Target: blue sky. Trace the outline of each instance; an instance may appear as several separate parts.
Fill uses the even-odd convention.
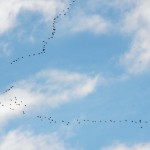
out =
[[[48,40],[53,28],[53,18],[64,11],[72,1],[66,0],[31,0],[27,1],[23,0],[6,0],[0,3],[0,71],[1,75],[0,86],[0,140],[1,138],[0,147],[1,150],[19,150],[42,150],[113,150],[146,150],[150,149],[150,138],[149,134],[150,122],[149,116],[150,94],[149,80],[150,70],[150,46],[149,42],[150,34],[150,12],[149,8],[150,4],[149,0],[116,0],[112,1],[108,0],[88,0],[84,1],[76,0],[65,16],[61,16],[56,24],[56,33],[53,39]],[[46,54],[27,56],[42,51],[43,40],[49,41],[46,47]],[[50,116],[58,122],[50,124],[48,118]],[[9,92],[2,93],[11,87],[13,86]],[[12,61],[20,58],[17,62],[11,64]],[[36,116],[46,117],[41,120]],[[66,123],[61,123],[63,119]],[[20,104],[16,105],[15,101]],[[113,123],[109,120],[116,121]],[[69,120],[70,124],[66,125]]]

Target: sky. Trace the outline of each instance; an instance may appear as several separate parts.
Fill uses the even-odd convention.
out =
[[[0,150],[19,150],[113,150],[150,150],[150,108],[150,85],[150,41],[150,0],[74,0],[34,0],[0,0],[0,104]],[[53,38],[50,38],[52,33],[55,27],[55,34]],[[56,21],[53,19],[59,16]]]

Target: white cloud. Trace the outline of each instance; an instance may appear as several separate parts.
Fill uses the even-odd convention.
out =
[[[150,148],[150,143],[138,143],[140,144],[130,145],[130,146],[123,144],[116,144],[100,149],[103,150],[149,150]]]
[[[97,14],[93,14],[89,15],[84,14],[84,12],[79,12],[81,13],[76,14],[76,16],[71,20],[69,26],[70,24],[70,28],[72,32],[91,32],[95,34],[101,34],[105,33],[109,30],[111,26],[110,22],[106,20],[101,16]]]
[[[3,150],[22,150],[75,150],[75,148],[71,148],[70,146],[66,145],[64,141],[62,139],[61,140],[57,134],[53,133],[45,135],[44,134],[36,135],[35,135],[28,131],[14,130],[16,131],[11,131],[6,135],[5,135],[1,138],[0,145],[0,149]]]
[[[112,1],[108,0],[89,0],[85,3],[84,7],[85,6],[82,10],[77,10],[76,13],[69,23],[70,27],[70,30],[74,32],[84,32],[82,31],[90,32],[98,34],[106,33],[109,31],[111,32],[112,30],[120,34],[124,34],[131,35],[132,39],[131,45],[129,50],[122,55],[120,59],[120,63],[125,69],[128,74],[135,74],[142,73],[150,69],[150,46],[149,42],[150,36],[150,1],[148,0],[121,0],[123,1],[117,0]],[[119,14],[115,19],[115,21],[108,20],[103,14],[110,12],[111,11],[112,11],[118,14]],[[68,25],[66,29],[69,29]]]
[[[63,28],[62,31],[66,28],[65,33],[70,30],[72,33],[85,32],[91,32],[95,34],[102,34],[107,33],[112,30],[118,32],[123,31],[122,33],[130,34],[133,38],[130,49],[121,57],[120,62],[127,72],[131,74],[135,74],[140,73],[146,71],[150,68],[150,46],[149,42],[150,34],[150,4],[149,0],[116,0],[112,1],[108,0],[104,1],[105,0],[89,0],[83,3],[84,8],[80,9],[81,8],[74,8],[74,12],[72,16],[67,19],[67,22],[61,24]],[[41,0],[37,1],[31,0],[32,1],[12,0],[6,0],[0,2],[0,20],[1,18],[0,27],[0,35],[6,32],[12,28],[17,25],[17,17],[21,11],[26,10],[24,11],[29,11],[41,13],[44,15],[46,20],[51,18],[60,11],[62,11],[64,7],[68,4],[69,0],[60,1],[62,0]],[[111,8],[110,11],[114,10],[121,14],[118,19],[118,23],[111,21],[103,15],[103,11],[108,11],[109,8]],[[9,52],[8,45],[5,51],[8,56]],[[30,36],[30,41],[33,42],[34,40],[33,36]]]
[[[136,4],[134,3],[138,1],[139,0],[120,0],[122,1],[118,0],[112,0],[114,1],[108,0],[88,0],[88,7],[92,9],[92,10],[99,9],[101,9],[104,13],[104,11],[109,9],[110,8],[116,9],[119,10],[123,10],[123,12],[126,8],[131,7]],[[102,9],[103,7],[103,11]]]
[[[10,56],[10,55],[12,51],[12,49],[11,49],[9,44],[7,43],[1,42],[0,45],[0,49],[1,55]]]
[[[26,11],[30,11],[39,12],[43,14],[45,17],[47,19],[45,20],[50,19],[56,15],[57,11],[58,11],[62,10],[65,6],[66,3],[67,5],[68,0],[60,1],[62,0],[39,0],[37,1],[33,0],[27,1],[29,0],[6,0],[4,1],[0,1],[0,34],[2,34],[6,32],[16,26],[17,22],[17,17],[21,11],[25,10]]]
[[[87,75],[78,73],[64,71],[56,70],[46,70],[48,71],[43,71],[33,76],[29,79],[16,83],[17,85],[17,89],[25,91],[24,90],[31,94],[36,95],[37,95],[43,99],[45,99],[44,104],[44,105],[47,104],[53,107],[57,106],[70,101],[71,100],[84,97],[93,92],[100,80],[99,76],[91,77]],[[43,103],[42,100],[41,103]]]
[[[1,18],[0,27],[0,34],[2,34],[8,31],[13,28],[18,24],[17,20],[17,16],[23,11],[29,11],[41,13],[43,14],[45,19],[48,20],[53,18],[57,13],[62,11],[69,2],[69,0],[40,0],[36,1],[32,0],[31,1],[21,0],[7,0],[0,2],[0,20]],[[109,29],[110,25],[110,22],[105,19],[100,15],[91,13],[87,14],[87,11],[89,11],[89,9],[87,5],[88,0],[86,3],[85,1],[85,7],[86,9],[79,10],[75,10],[79,13],[75,13],[66,23],[65,26],[67,26],[67,31],[69,26],[71,31],[76,32],[90,31],[97,34],[105,33]]]
[[[132,39],[131,46],[129,50],[123,55],[121,56],[120,61],[121,64],[129,74],[135,74],[142,73],[150,69],[150,46],[149,42],[150,36],[150,1],[148,0],[116,0],[112,1],[108,0],[88,0],[87,5],[88,8],[94,12],[95,11],[106,14],[111,11],[117,13],[117,22],[116,19],[110,23],[109,24],[112,30],[117,32],[123,34],[131,35]],[[105,17],[104,20],[106,20]],[[109,28],[108,27],[107,32]]]
[[[99,83],[103,82],[103,79],[98,76],[89,76],[85,74],[83,74],[71,72],[56,70],[46,70],[34,75],[28,79],[16,82],[14,85],[15,87],[8,93],[4,94],[0,96],[0,102],[4,104],[6,106],[1,108],[0,111],[0,118],[1,122],[4,122],[13,117],[19,114],[22,114],[22,111],[26,108],[24,107],[25,103],[27,106],[27,110],[32,107],[32,111],[36,111],[38,108],[42,111],[41,107],[42,108],[49,107],[57,107],[63,104],[76,100],[81,99],[86,96],[90,94],[94,91],[96,87]],[[23,101],[24,105],[21,106],[23,107],[14,106],[12,107],[16,110],[15,111],[9,110],[10,98],[11,98],[17,97],[18,101]]]
[[[133,39],[130,50],[124,54],[121,58],[121,62],[125,67],[127,69],[128,73],[135,74],[144,72],[150,69],[150,46],[149,42],[150,36],[150,8],[149,10],[150,5],[150,1],[148,0],[139,0],[136,2],[136,6],[131,9],[130,11],[125,13],[125,17],[123,20],[122,26],[123,28],[122,30],[127,33],[131,33],[129,34],[133,35]]]

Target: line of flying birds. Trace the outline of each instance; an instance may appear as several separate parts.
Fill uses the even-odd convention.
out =
[[[38,55],[45,54],[46,52],[46,45],[47,45],[49,40],[54,38],[54,37],[56,33],[56,24],[58,20],[58,18],[59,20],[61,16],[66,16],[69,12],[69,11],[76,1],[77,0],[72,0],[69,5],[66,9],[65,11],[65,9],[55,17],[53,19],[53,26],[52,33],[51,31],[49,38],[48,36],[47,40],[44,40],[42,41],[43,45],[42,51],[30,54],[26,55],[28,56],[23,56],[18,58],[14,60],[9,64],[11,64],[15,63],[27,57],[37,56]],[[14,103],[17,107],[18,106],[21,106],[22,102],[21,100],[21,103],[17,103],[17,100],[15,96],[15,101],[16,102],[12,103],[9,104],[9,109],[14,111],[15,109],[11,107]],[[10,91],[15,87],[13,86],[11,86],[11,87],[7,89],[3,92],[1,93],[4,94]],[[0,102],[0,106],[5,107],[5,105]],[[25,114],[25,111],[23,111],[23,114]],[[13,102],[12,99],[10,100]]]
[[[143,129],[143,125],[148,124],[150,124],[150,122],[139,119],[140,120],[131,120],[127,119],[123,120],[99,120],[83,119],[75,119],[72,121],[67,121],[63,119],[58,119],[60,120],[53,119],[55,118],[51,116],[47,116],[37,115],[38,116],[34,116],[42,122],[46,122],[52,125],[53,124],[62,124],[67,126],[73,123],[75,123],[79,125],[84,125],[85,123],[90,124],[103,124],[101,123],[108,124],[116,124],[127,123],[133,125],[139,125],[141,129],[142,127]],[[14,99],[10,99],[10,103],[5,104],[1,102],[0,103],[0,107],[10,109],[8,110],[14,111],[18,109],[19,107],[23,107],[25,108],[28,106],[25,104],[23,104],[23,101],[18,100],[17,97],[12,98]],[[28,113],[24,110],[22,110],[22,114],[24,115]]]
[[[2,94],[8,93],[10,91],[14,88],[14,86],[10,86],[9,88],[2,92]]]
[[[72,0],[67,8],[65,9],[55,17],[53,19],[53,26],[52,33],[51,31],[49,38],[48,36],[47,40],[43,40],[42,43],[43,41],[43,47],[41,51],[29,54],[27,56],[23,56],[19,57],[16,59],[11,61],[10,63],[11,65],[17,62],[18,62],[23,59],[28,57],[32,57],[41,55],[46,53],[46,45],[47,45],[49,40],[53,39],[56,33],[56,24],[58,20],[59,20],[61,16],[66,16],[69,12],[69,11],[74,4],[75,4],[76,0]]]
[[[140,128],[144,128],[143,127],[144,124],[148,124],[149,123],[148,121],[144,121],[140,119],[140,120],[137,121],[133,120],[98,120],[82,119],[75,119],[71,122],[72,121],[60,120],[56,120],[51,116],[43,116],[37,115],[39,116],[36,116],[39,120],[43,122],[44,121],[45,121],[50,124],[54,124],[58,123],[63,124],[68,126],[69,125],[73,122],[73,123],[77,123],[78,125],[88,123],[88,124],[92,123],[93,124],[98,123],[98,124],[102,123],[113,124],[120,123],[118,124],[125,123],[129,123],[133,125],[137,124],[138,126],[139,124]]]
[[[74,4],[76,1],[77,0],[72,0],[72,2],[70,2],[69,6],[55,17],[53,19],[53,27],[52,31],[47,39],[42,41],[43,45],[42,50],[38,52],[30,54],[26,55],[28,56],[23,56],[18,58],[14,60],[9,64],[11,64],[15,63],[27,57],[29,57],[41,55],[46,53],[46,45],[47,45],[49,40],[53,39],[56,33],[56,24],[58,20],[59,20],[61,16],[66,16],[71,8]],[[143,124],[149,124],[149,122],[147,121],[137,120],[139,121],[131,120],[98,120],[80,119],[76,119],[72,122],[79,124],[79,125],[84,123],[93,123],[91,124],[100,123],[109,123],[113,124],[118,123],[128,123],[140,125],[140,128],[143,128]],[[10,103],[5,105],[4,103],[0,102],[0,105],[1,107],[11,109],[9,110],[14,111],[18,108],[16,107],[27,107],[27,105],[23,104],[23,101],[19,101],[16,97],[14,99],[10,99]],[[61,120],[56,120],[51,116],[43,116],[39,115],[35,117],[37,118],[41,121],[46,121],[50,124],[53,124],[60,123],[68,126],[69,125],[71,124],[71,121]],[[6,89],[3,93],[3,94],[6,93],[10,91],[15,87],[13,86],[9,87],[11,88]],[[22,113],[24,115],[26,114],[25,110],[23,110]]]

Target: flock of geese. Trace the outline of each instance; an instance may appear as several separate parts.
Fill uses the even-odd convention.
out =
[[[71,122],[72,121],[67,121],[63,119],[61,120],[56,120],[51,116],[43,116],[37,115],[39,116],[35,116],[42,122],[46,122],[45,121],[50,124],[55,124],[57,123],[62,124],[67,126],[71,124],[71,123],[75,123],[79,125],[87,123],[90,124],[103,124],[101,123],[108,124],[115,124],[119,123],[119,124],[123,123],[121,124],[125,123],[128,124],[126,123],[133,125],[139,125],[141,129],[142,127],[143,129],[143,125],[146,124],[148,124],[148,121],[138,120],[139,121],[131,120],[98,120],[82,119],[75,119]]]
[[[57,120],[53,118],[55,117],[50,116],[46,116],[39,115],[35,116],[38,120],[44,123],[45,122],[46,122],[52,125],[53,124],[60,124],[68,126],[72,124],[73,123],[75,123],[79,125],[90,124],[97,124],[95,123],[103,125],[106,124],[122,124],[126,123],[127,124],[136,125],[140,126],[141,130],[142,129],[144,125],[149,124],[150,124],[150,122],[139,119],[140,120],[127,120],[129,119],[123,120],[99,120],[83,119],[75,119],[72,121],[68,121],[63,119]],[[6,104],[5,104],[0,101],[0,107],[4,109],[5,108],[9,109],[10,111],[14,111],[17,110],[20,106],[22,111],[22,115],[28,114],[26,110],[25,112],[25,109],[22,110],[22,108],[28,108],[27,107],[27,105],[23,103],[23,101],[17,99],[17,97],[13,97],[15,98],[10,99],[10,103],[6,102]],[[13,89],[11,88],[15,86],[12,86],[8,89]],[[6,91],[8,91],[7,89]]]
[[[52,28],[53,26],[52,32],[51,32],[49,37],[45,40],[41,41],[43,42],[43,46],[41,51],[34,53],[28,54],[27,56],[23,56],[19,57],[18,58],[11,61],[10,63],[11,65],[20,61],[21,60],[22,60],[28,57],[33,57],[41,55],[46,53],[46,47],[49,41],[49,40],[53,39],[56,33],[56,23],[58,23],[58,21],[62,16],[66,16],[69,12],[69,11],[71,8],[72,7],[73,7],[76,1],[77,0],[72,0],[69,4],[69,5],[66,9],[65,11],[65,9],[55,17],[53,19],[53,23]]]
[[[38,52],[30,54],[26,55],[28,56],[23,56],[16,59],[11,62],[11,64],[18,62],[23,59],[27,57],[29,57],[41,55],[46,53],[46,47],[49,41],[49,40],[53,39],[56,33],[56,24],[60,18],[62,16],[66,16],[71,8],[74,4],[76,1],[77,0],[72,0],[72,1],[66,9],[67,10],[64,10],[55,17],[53,19],[53,27],[52,31],[50,35],[47,39],[42,41],[43,45],[42,50]],[[148,124],[150,122],[146,121],[138,120],[139,121],[131,120],[118,120],[120,121],[114,120],[98,120],[80,119],[76,119],[72,121],[74,122],[73,123],[77,123],[79,125],[87,123],[96,124],[104,123],[111,124],[109,123],[113,124],[120,123],[118,124],[125,123],[136,124],[140,126],[142,129],[144,124]],[[14,111],[18,108],[16,107],[22,107],[26,108],[28,106],[24,104],[23,105],[23,101],[19,101],[15,96],[13,99],[10,99],[10,103],[5,104],[1,102],[0,101],[0,106],[3,108],[7,108],[12,111]],[[55,124],[59,123],[63,124],[67,126],[71,124],[72,122],[71,121],[67,121],[62,119],[60,120],[56,120],[51,116],[43,116],[39,115],[35,117],[40,120],[38,121],[45,122],[45,121],[50,124]],[[11,88],[6,89],[3,93],[4,94],[10,91],[15,87],[13,86],[9,87]],[[25,109],[24,111],[23,109],[22,114],[25,115],[26,113]]]
[[[134,125],[139,125],[142,130],[143,126],[143,125],[148,124],[150,123],[148,121],[144,121],[140,119],[140,120],[111,120],[112,119],[108,120],[98,120],[82,119],[75,119],[72,121],[67,121],[63,119],[57,120],[53,118],[55,117],[49,116],[45,116],[37,115],[36,117],[39,121],[44,122],[46,122],[52,125],[53,124],[60,124],[68,126],[72,124],[73,123],[75,123],[79,125],[90,124],[97,124],[95,123],[103,125],[106,124],[125,124],[123,123]],[[23,101],[18,100],[17,97],[12,98],[14,99],[10,99],[10,103],[5,104],[1,102],[0,101],[0,106],[4,108],[8,108],[9,110],[14,111],[18,109],[17,107],[22,107],[26,108],[28,106],[25,104],[23,104]],[[26,111],[24,110],[22,110],[22,114],[25,115],[26,113]]]
[[[22,103],[24,102],[19,100],[18,101],[17,97],[14,97],[12,100],[11,98],[9,104],[8,102],[5,104],[1,102],[0,101],[0,105],[1,107],[6,109],[6,108],[12,111],[15,111],[17,108],[22,107],[27,107],[27,105]],[[25,110],[24,111],[23,109],[22,114],[25,114]]]
[[[10,91],[15,87],[13,86],[10,87],[1,93],[4,94]]]
[[[99,120],[83,119],[75,119],[72,121],[67,121],[63,119],[57,120],[53,118],[55,117],[50,116],[46,116],[39,115],[35,116],[38,120],[44,123],[45,122],[46,122],[52,125],[53,124],[60,124],[68,126],[72,124],[73,123],[75,123],[79,125],[90,124],[97,124],[95,123],[103,125],[106,124],[125,124],[123,123],[134,125],[139,125],[141,129],[142,129],[145,124],[150,124],[150,122],[139,119],[139,120],[111,120],[112,119],[108,120]],[[17,97],[12,98],[14,99],[10,99],[10,103],[6,102],[8,103],[5,104],[1,102],[0,103],[0,107],[9,109],[10,111],[14,111],[18,109],[19,107],[23,107],[25,108],[28,106],[25,104],[23,104],[23,101],[17,99]],[[24,110],[22,110],[22,114],[24,115],[28,113]]]

